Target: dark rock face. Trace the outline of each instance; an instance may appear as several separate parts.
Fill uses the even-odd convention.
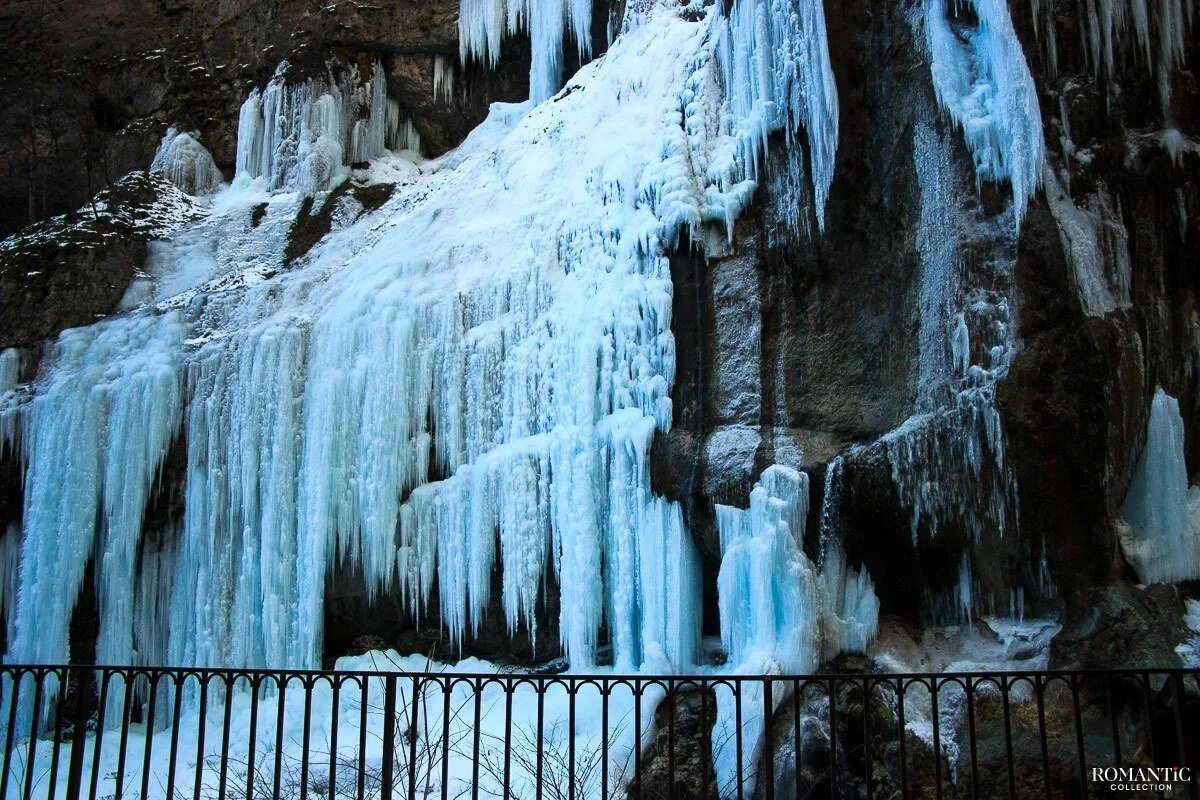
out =
[[[58,335],[64,329],[85,325],[113,312],[146,257],[147,241],[202,215],[186,197],[161,177],[135,172],[96,196],[93,202],[78,212],[42,222],[5,241],[0,250],[0,306],[5,309],[7,321],[0,329],[0,349],[12,347],[31,348]]]
[[[0,110],[0,235],[52,215],[75,210],[99,189],[133,170],[146,168],[167,125],[197,131],[227,178],[233,173],[238,108],[252,86],[263,84],[286,58],[301,72],[320,73],[330,56],[348,62],[380,60],[389,76],[389,93],[400,102],[402,115],[412,118],[429,156],[439,154],[457,143],[485,116],[490,100],[522,100],[527,94],[528,47],[519,41],[507,43],[499,69],[458,68],[457,0],[398,0],[382,3],[312,3],[299,0],[265,3],[242,0],[215,4],[192,0],[168,0],[162,3],[73,0],[52,5],[40,0],[15,0],[0,10],[6,57],[0,65],[0,77],[7,86],[22,86],[21,98]],[[434,99],[433,58],[444,56],[456,73],[456,97],[448,104]]]

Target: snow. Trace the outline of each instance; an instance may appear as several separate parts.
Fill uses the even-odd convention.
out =
[[[172,126],[167,130],[150,166],[151,172],[161,172],[177,187],[186,194],[195,196],[210,194],[218,188],[224,180],[210,153],[198,140],[195,134],[180,131]]]
[[[1029,200],[1041,185],[1044,154],[1043,128],[1036,90],[1005,0],[968,0],[967,4],[976,17],[974,24],[957,19],[958,7],[943,0],[924,0],[924,24],[934,86],[938,101],[959,128],[973,157],[978,181],[1010,183],[1018,226],[1024,215]]]
[[[1171,583],[1200,577],[1200,487],[1189,486],[1185,457],[1184,424],[1177,401],[1159,387],[1151,402],[1146,442],[1121,509],[1121,514],[1127,525],[1120,538],[1125,554],[1143,583]]]

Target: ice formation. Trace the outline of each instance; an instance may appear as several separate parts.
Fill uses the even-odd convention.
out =
[[[503,37],[528,32],[531,44],[530,99],[537,104],[553,95],[562,87],[564,42],[569,32],[576,45],[581,61],[590,53],[593,0],[461,0],[459,16],[459,39],[462,60],[477,59],[493,67],[499,62]]]
[[[1145,445],[1120,512],[1129,526],[1121,539],[1126,556],[1143,583],[1176,582],[1200,577],[1200,487],[1189,486],[1185,457],[1184,424],[1177,400],[1159,388],[1152,399]]]
[[[669,253],[712,228],[724,235],[753,190],[755,150],[745,137],[800,123],[816,149],[830,146],[835,108],[827,70],[799,75],[773,94],[722,92],[722,53],[803,47],[810,63],[828,68],[819,14],[764,16],[779,34],[743,40],[716,6],[697,16],[665,2],[641,5],[605,58],[586,66],[554,104],[499,105],[457,151],[403,171],[392,198],[375,213],[349,215],[304,258],[284,269],[283,248],[303,198],[350,177],[347,165],[370,158],[385,163],[402,139],[398,113],[378,67],[365,83],[355,71],[292,83],[285,67],[241,109],[236,180],[212,198],[206,217],[152,245],[149,263],[115,317],[63,334],[47,357],[22,417],[29,468],[11,661],[66,661],[70,613],[93,555],[102,617],[101,662],[315,666],[321,661],[325,578],[346,569],[362,575],[369,592],[397,594],[417,614],[434,604],[453,640],[460,643],[482,625],[495,572],[507,626],[536,626],[543,594],[567,586],[558,628],[573,668],[594,665],[606,630],[618,669],[681,667],[697,660],[700,599],[699,565],[679,507],[650,492],[648,449],[655,434],[670,426],[674,354]],[[142,532],[145,509],[169,450],[185,472],[184,515],[160,531]],[[792,105],[772,119],[768,107],[782,98]]]
[[[754,176],[770,135],[782,130],[789,139],[802,132],[807,138],[815,216],[819,227],[824,225],[824,209],[832,181],[838,136],[838,101],[826,38],[823,3],[819,0],[735,0],[729,20],[722,30],[720,52],[725,86],[729,92],[733,126],[741,146],[740,157],[749,175]]]
[[[1079,3],[1080,25],[1084,41],[1084,51],[1094,72],[1114,79],[1123,60],[1130,60],[1155,76],[1165,117],[1169,120],[1172,72],[1185,62],[1187,38],[1196,17],[1195,0],[1087,0]],[[1051,65],[1056,68],[1057,56],[1052,4],[1043,0],[1033,0],[1032,10],[1037,32],[1047,50]]]
[[[433,59],[433,93],[434,99],[448,106],[454,102],[455,94],[455,68],[453,62],[440,54],[436,54]]]
[[[1019,40],[1014,29],[1006,0],[970,0],[960,5],[946,0],[924,0],[924,25],[931,62],[931,72],[938,101],[960,129],[973,156],[978,181],[1010,183],[1018,225],[1032,196],[1041,185],[1044,154],[1042,121],[1036,90]]]
[[[224,180],[209,151],[197,140],[194,134],[179,131],[176,127],[169,127],[152,161],[150,169],[164,174],[174,185],[187,194],[196,196],[209,194],[217,189]]]
[[[242,106],[239,121],[235,176],[247,179],[262,179],[266,189],[297,191],[311,195],[330,187],[345,175],[347,165],[382,156],[399,135],[399,109],[387,96],[386,78],[378,62],[365,82],[355,67],[345,68],[337,76],[331,63],[327,77],[294,82],[285,61],[265,88],[253,91]]]
[[[845,650],[862,652],[873,637],[878,625],[879,604],[867,573],[847,569],[838,531],[826,529],[835,525],[832,500],[823,514],[820,571],[803,553],[804,528],[809,506],[809,476],[777,464],[765,470],[750,495],[748,510],[720,505],[715,506],[722,553],[718,584],[721,636],[732,669],[749,674],[799,674],[813,671],[823,657]],[[731,697],[719,692],[717,717],[713,734],[718,785],[727,789],[723,796],[739,796],[737,753],[721,744],[732,740],[739,719]],[[742,687],[740,722],[743,741],[741,772],[751,783],[761,754],[763,686],[745,683]],[[838,461],[826,473],[836,481]]]

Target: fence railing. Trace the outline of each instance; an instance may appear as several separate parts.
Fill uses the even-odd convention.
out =
[[[1138,671],[786,676],[644,676],[386,671],[338,672],[201,669],[0,666],[0,721],[4,743],[0,799],[194,798],[198,800],[481,800],[797,800],[801,798],[989,798],[1127,796],[1197,797],[1200,745],[1200,672]]]

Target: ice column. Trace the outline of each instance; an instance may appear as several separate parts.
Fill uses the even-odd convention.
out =
[[[14,638],[9,647],[9,660],[33,663],[66,663],[69,659],[67,636],[70,618],[87,563],[95,555],[101,620],[97,657],[101,663],[126,662],[131,649],[134,610],[130,596],[145,507],[155,474],[179,426],[183,385],[175,364],[184,329],[175,314],[117,319],[109,323],[65,332],[56,344],[50,371],[28,413],[30,463],[25,495],[22,581],[17,600]]]
[[[1121,510],[1129,528],[1122,537],[1123,550],[1143,583],[1176,582],[1200,577],[1200,487],[1189,487],[1184,451],[1184,425],[1177,400],[1158,388],[1151,403],[1146,443]]]
[[[750,496],[749,510],[718,505],[716,509],[723,556],[718,581],[722,641],[734,671],[755,674],[812,672],[824,654],[831,656],[842,649],[864,649],[875,633],[879,607],[868,575],[847,570],[839,539],[832,534],[823,547],[823,571],[820,575],[801,550],[809,495],[808,475],[777,464],[765,470]],[[722,796],[738,797],[735,707],[731,696],[718,694],[718,715],[713,734],[714,758]],[[760,762],[763,725],[761,685],[752,683],[742,685],[742,770],[752,785]],[[783,699],[784,686],[776,686],[772,706]]]

